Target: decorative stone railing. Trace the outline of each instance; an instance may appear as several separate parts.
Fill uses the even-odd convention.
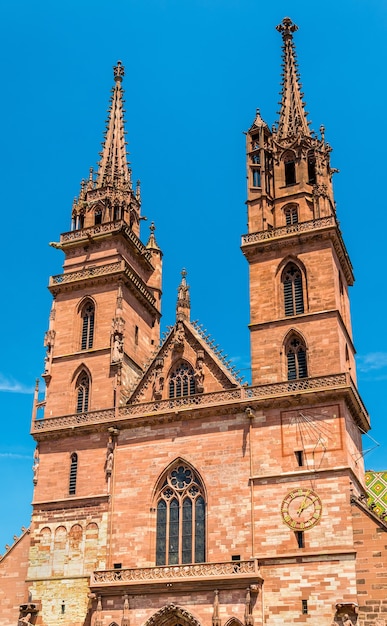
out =
[[[185,565],[165,566],[127,569],[119,569],[99,571],[94,571],[91,576],[91,587],[95,586],[128,583],[134,584],[158,581],[205,578],[215,578],[230,577],[235,578],[249,576],[255,576],[259,579],[260,575],[257,558],[256,560],[213,563],[187,564]]]
[[[120,271],[122,263],[119,260],[119,262],[103,265],[98,266],[94,266],[74,272],[70,272],[58,275],[51,276],[49,284],[51,286],[74,282],[80,280],[88,278],[106,275],[118,272]]]
[[[270,240],[280,238],[287,235],[321,229],[334,226],[337,226],[336,220],[334,216],[326,217],[298,223],[269,230],[266,230],[248,234],[242,236],[242,245],[253,243],[259,241]]]
[[[123,272],[128,279],[132,282],[147,301],[153,306],[155,306],[156,300],[155,298],[148,289],[145,283],[132,271],[127,263],[124,260],[114,263],[89,267],[75,272],[70,272],[52,276],[50,278],[49,287],[53,287],[95,277],[104,276],[117,273],[118,272]]]
[[[60,239],[60,244],[91,238],[103,234],[107,234],[117,232],[122,229],[124,230],[125,234],[132,242],[139,252],[151,263],[151,253],[130,228],[123,219],[119,221],[104,223],[81,229],[79,229],[61,234]]]
[[[110,422],[140,417],[147,418],[151,415],[160,415],[196,407],[210,407],[214,405],[223,405],[249,401],[274,399],[281,397],[291,397],[295,395],[315,391],[346,389],[351,393],[352,400],[356,405],[356,410],[359,414],[362,428],[366,430],[369,425],[369,420],[367,412],[352,380],[348,372],[334,375],[288,381],[251,387],[241,387],[205,394],[200,394],[152,402],[129,404],[117,409],[109,409],[34,420],[32,427],[32,432],[41,432],[64,429],[71,427]]]

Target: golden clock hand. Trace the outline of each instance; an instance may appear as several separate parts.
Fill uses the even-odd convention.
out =
[[[304,499],[297,511],[297,515],[300,515],[302,512],[306,507],[305,506],[308,493],[304,497]]]
[[[309,502],[309,503],[304,506],[302,510],[304,510],[308,508],[314,504],[316,502],[317,498],[314,499]]]

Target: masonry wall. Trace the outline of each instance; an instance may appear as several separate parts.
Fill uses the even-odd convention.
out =
[[[352,516],[353,520],[354,546],[357,551],[356,571],[359,608],[359,626],[385,626],[387,622],[387,525],[379,520],[375,516],[360,505],[353,504]]]
[[[19,606],[27,602],[29,590],[26,581],[27,576],[30,539],[29,531],[27,529],[0,560],[0,626],[5,626],[16,625],[19,615]]]

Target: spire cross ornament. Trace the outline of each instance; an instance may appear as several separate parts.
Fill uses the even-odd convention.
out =
[[[117,81],[121,82],[125,74],[124,67],[122,64],[122,63],[119,59],[116,66],[114,66],[114,79],[117,83]]]
[[[292,38],[292,33],[296,32],[298,30],[298,26],[292,22],[292,21],[289,17],[285,17],[282,22],[281,24],[277,25],[276,30],[281,33],[284,41],[285,41],[286,38]]]

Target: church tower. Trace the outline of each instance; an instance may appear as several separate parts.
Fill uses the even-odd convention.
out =
[[[252,379],[253,385],[346,372],[356,381],[356,376],[349,306],[348,289],[353,283],[353,270],[338,225],[332,186],[332,176],[336,170],[330,166],[330,147],[324,136],[324,128],[320,126],[320,137],[310,130],[298,73],[293,37],[297,27],[288,17],[277,28],[283,39],[283,70],[279,122],[270,130],[258,111],[252,126],[247,133],[248,205],[248,233],[243,239],[242,249],[249,263],[250,281]]]
[[[88,181],[82,181],[80,195],[74,202],[72,212],[72,230],[61,235],[60,242],[51,244],[65,253],[63,274],[51,277],[49,287],[54,298],[49,327],[45,341],[47,352],[44,378],[46,383],[45,416],[70,414],[102,409],[119,405],[122,385],[128,388],[141,373],[143,365],[158,346],[160,333],[161,284],[162,254],[155,241],[153,223],[147,246],[139,239],[141,212],[140,182],[134,190],[127,158],[123,113],[123,95],[122,84],[124,69],[120,60],[114,69],[114,85],[98,170],[95,177],[91,167]]]

